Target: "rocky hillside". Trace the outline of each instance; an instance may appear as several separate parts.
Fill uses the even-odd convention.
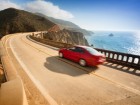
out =
[[[47,30],[51,27],[55,25],[54,23],[44,18],[39,16],[32,13],[27,12],[27,11],[15,9],[13,8],[9,8],[7,9],[6,9],[2,11],[0,11],[0,34],[3,35],[11,33],[21,32],[25,32],[40,31]]]
[[[86,30],[81,28],[77,25],[69,21],[62,20],[60,19],[56,19],[52,17],[47,16],[40,13],[35,13],[38,15],[50,20],[51,21],[56,24],[61,28],[59,29],[67,29],[72,31],[84,33],[82,34],[86,35],[90,35],[94,33],[91,31]]]
[[[87,45],[88,43],[85,38],[81,32],[76,32],[72,30],[67,30],[63,29],[58,25],[54,23],[48,19],[34,14],[23,10],[20,10],[12,8],[10,8],[0,11],[0,35],[1,37],[7,34],[21,32],[26,32],[43,31],[48,31],[48,34],[45,35],[44,38],[47,38],[51,40],[58,41],[66,43],[78,44]],[[79,26],[74,26],[77,27]]]
[[[88,45],[88,43],[83,34],[79,32],[74,32],[69,30],[63,29],[64,30],[57,31],[52,31],[52,30],[44,35],[44,39],[48,39],[53,41],[66,43],[70,44],[79,45]],[[53,28],[56,30],[57,26],[56,28]]]

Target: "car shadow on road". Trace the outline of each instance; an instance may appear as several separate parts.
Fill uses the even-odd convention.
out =
[[[96,72],[94,71],[98,70],[98,67],[82,67],[77,63],[71,61],[63,58],[59,58],[58,56],[54,56],[50,57],[47,57],[46,59],[46,63],[45,61],[44,65],[47,69],[52,71],[58,73],[64,74],[72,76],[78,76],[88,74],[92,72]]]
[[[121,65],[109,62],[105,62],[103,65],[108,67],[113,68],[116,70],[122,71],[128,73],[132,74],[133,75],[140,76],[140,69],[136,69],[128,67]]]

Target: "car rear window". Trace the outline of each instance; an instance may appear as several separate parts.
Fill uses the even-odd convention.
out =
[[[101,55],[101,53],[94,49],[90,47],[86,47],[85,49],[90,53],[94,55]]]

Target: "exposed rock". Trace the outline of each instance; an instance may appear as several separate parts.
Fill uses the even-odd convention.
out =
[[[80,32],[70,30],[66,30],[66,29],[61,30],[61,27],[58,25],[57,25],[46,18],[42,17],[26,11],[22,10],[20,10],[12,8],[10,8],[0,11],[0,37],[1,37],[7,34],[21,32],[26,32],[43,31],[47,31],[48,29],[48,33],[43,37],[46,38],[47,38],[51,40],[67,43],[82,45],[88,45],[88,43],[83,34]],[[65,23],[64,21],[63,25]]]
[[[46,39],[52,40],[57,42],[61,42],[70,44],[79,45],[89,45],[83,34],[79,32],[75,32],[68,30],[64,29],[59,31],[55,32],[57,31],[52,31],[45,34],[44,37]]]
[[[40,13],[36,13],[36,14],[45,18],[49,20],[58,25],[60,29],[67,29],[72,31],[79,32],[83,33],[85,35],[89,35],[93,34],[93,32],[85,29],[80,28],[79,26],[69,21],[61,20],[62,19],[57,19],[52,17],[46,16],[48,14],[45,15]]]
[[[48,32],[57,32],[61,30],[59,26],[57,25],[55,25],[49,29],[48,28]]]

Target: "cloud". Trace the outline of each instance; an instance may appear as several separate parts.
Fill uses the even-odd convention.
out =
[[[19,4],[21,5],[11,2],[13,0],[0,0],[0,10],[1,10],[12,7],[15,8],[24,10],[29,11],[34,13],[39,12],[37,13],[41,13],[48,16],[60,19],[68,20],[74,17],[71,13],[62,9],[60,9],[60,7],[55,5],[52,3],[47,1],[41,0],[36,0],[24,3],[25,4]]]
[[[12,7],[14,8],[21,9],[21,7],[16,4],[11,2],[12,1],[6,0],[0,0],[0,10],[1,10]]]
[[[24,9],[32,12],[38,12],[46,15],[49,16],[60,19],[65,19],[66,20],[70,19],[74,17],[71,13],[62,9],[60,9],[60,7],[55,5],[52,3],[47,1],[41,0],[35,0],[37,1],[27,2],[29,3],[25,4]]]

